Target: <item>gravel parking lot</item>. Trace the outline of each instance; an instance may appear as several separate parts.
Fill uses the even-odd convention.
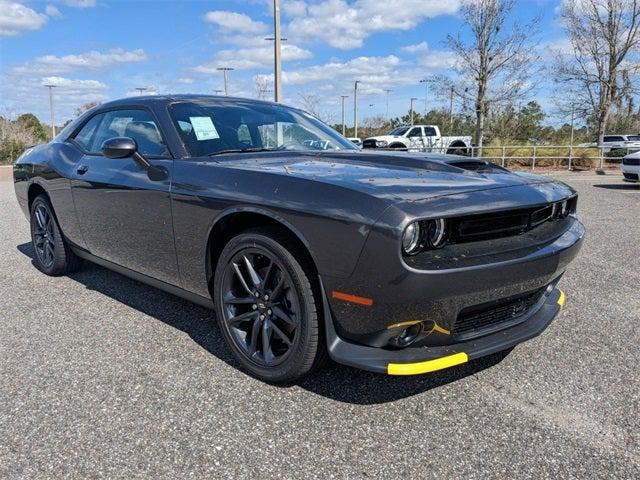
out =
[[[226,348],[209,311],[91,264],[70,277],[48,278],[32,267],[28,225],[14,200],[12,183],[0,183],[0,477],[173,477],[198,476],[250,478],[445,477],[452,478],[523,477],[595,477],[640,478],[640,376],[638,365],[640,334],[640,187],[621,182],[619,172],[604,176],[578,175],[560,177],[580,192],[579,210],[589,231],[585,246],[561,283],[568,297],[567,307],[542,336],[505,353],[432,375],[402,378],[379,376],[336,365],[296,386],[278,387],[263,384],[239,371]]]

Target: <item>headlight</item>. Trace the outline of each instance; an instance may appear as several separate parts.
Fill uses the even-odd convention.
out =
[[[376,146],[380,148],[386,147],[388,144],[388,142],[384,140],[380,140],[376,141]]]
[[[563,202],[562,200],[560,214],[562,218],[564,218],[568,216],[569,212],[569,205],[567,200],[564,200]]]
[[[413,222],[407,226],[404,232],[402,239],[402,245],[404,253],[411,255],[416,254],[420,250],[421,228],[419,222]]]
[[[438,248],[442,247],[446,243],[447,237],[446,221],[443,219],[436,219],[434,220],[430,220],[427,224],[427,231],[426,236],[430,247],[434,248]]]

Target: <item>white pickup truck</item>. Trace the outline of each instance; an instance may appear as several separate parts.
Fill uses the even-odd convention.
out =
[[[402,126],[394,129],[386,135],[372,137],[366,138],[363,142],[363,149],[374,148],[405,149],[411,151],[432,151],[436,152],[463,155],[471,153],[472,139],[470,136],[449,136],[443,137],[440,132],[439,127],[435,125],[415,125],[411,126]]]

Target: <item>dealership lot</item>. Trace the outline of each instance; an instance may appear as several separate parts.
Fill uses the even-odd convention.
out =
[[[640,376],[637,360],[640,349],[640,186],[623,183],[617,171],[604,176],[582,174],[558,176],[580,192],[579,211],[588,230],[583,250],[560,284],[568,298],[567,307],[543,335],[509,352],[435,374],[403,378],[379,376],[336,365],[295,386],[277,387],[261,383],[238,370],[207,310],[91,264],[70,277],[48,278],[32,267],[28,225],[16,203],[11,183],[0,183],[0,477],[54,477],[212,476],[304,478],[393,476],[474,478],[526,476],[639,478],[640,474]]]

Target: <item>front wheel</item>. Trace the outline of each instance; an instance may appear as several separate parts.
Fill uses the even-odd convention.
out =
[[[325,347],[317,310],[318,296],[313,287],[315,283],[311,265],[304,260],[308,256],[285,232],[275,228],[261,228],[244,232],[231,239],[222,252],[215,271],[214,290],[217,320],[227,343],[240,364],[253,375],[268,382],[289,382],[299,379],[321,363],[325,355]]]

